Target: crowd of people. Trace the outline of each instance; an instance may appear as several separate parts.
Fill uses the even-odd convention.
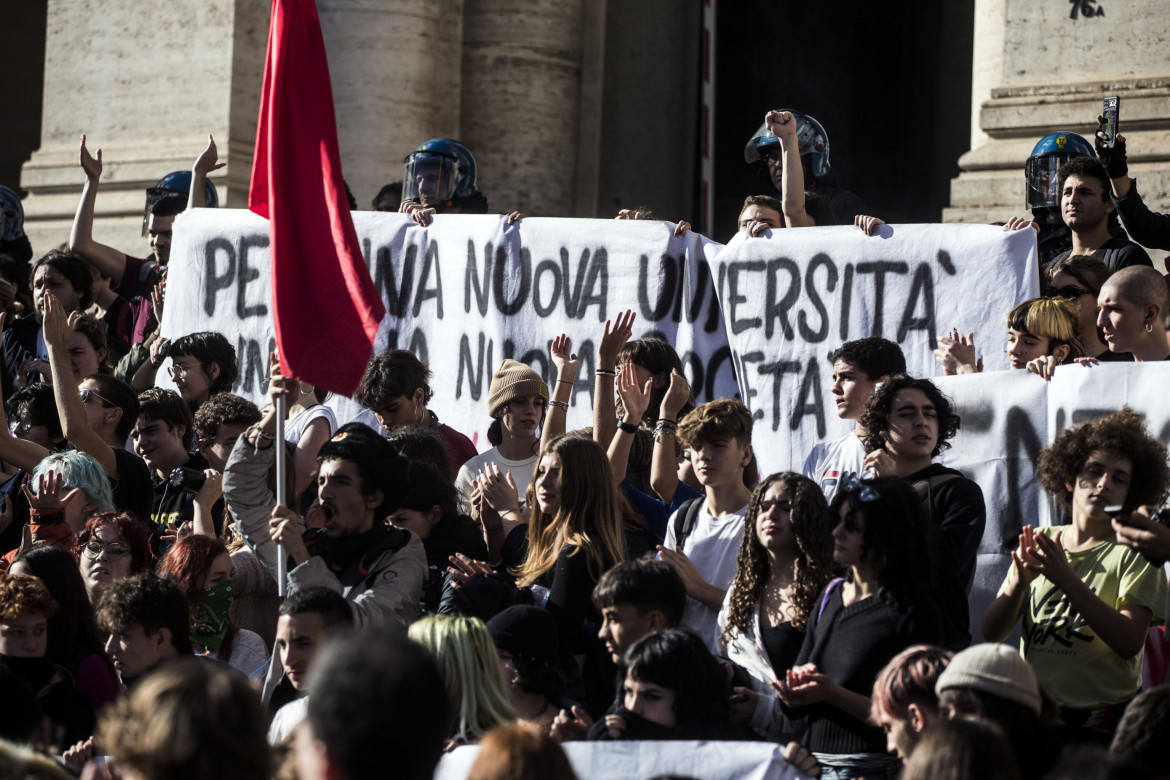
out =
[[[0,765],[13,777],[252,778],[430,777],[443,753],[478,744],[470,778],[576,778],[561,744],[576,741],[663,740],[772,741],[799,771],[826,778],[1161,777],[1170,773],[1161,748],[1170,732],[1170,689],[1156,663],[1142,671],[1146,636],[1166,618],[1170,531],[1158,511],[1170,488],[1167,448],[1128,407],[1062,431],[1036,462],[1040,482],[1061,508],[1061,526],[1020,529],[1002,587],[984,614],[972,614],[968,597],[988,516],[981,486],[938,461],[962,423],[950,400],[928,379],[908,376],[901,347],[877,336],[843,343],[832,353],[835,410],[854,430],[809,452],[801,473],[759,474],[752,443],[753,413],[734,397],[696,404],[675,348],[658,337],[633,338],[635,315],[625,311],[597,333],[562,334],[550,343],[551,380],[510,358],[495,369],[484,406],[491,448],[483,452],[428,407],[435,395],[428,366],[409,350],[389,348],[371,358],[355,397],[366,411],[341,425],[318,388],[283,375],[273,355],[264,407],[233,394],[239,360],[225,335],[206,331],[165,339],[160,332],[173,217],[217,201],[206,176],[220,166],[212,138],[190,171],[171,174],[150,190],[143,224],[152,254],[140,259],[95,241],[92,226],[103,163],[81,142],[84,187],[69,242],[34,261],[6,231],[0,270],[3,334],[0,519]],[[1144,244],[1170,250],[1170,217],[1149,212],[1128,176],[1123,139],[1041,145],[1027,168],[1035,220],[1008,219],[1004,229],[1036,229],[1044,294],[1004,313],[1010,366],[1052,379],[1058,364],[1170,360],[1168,285],[1114,215]],[[772,231],[851,221],[870,234],[882,224],[832,178],[825,129],[800,112],[772,111],[744,153],[765,166],[778,194],[747,197],[738,227],[752,240]],[[432,139],[406,158],[404,183],[383,187],[372,203],[428,225],[431,214],[486,212],[470,151],[452,139]],[[593,426],[567,431],[566,416],[582,362],[571,346],[592,339]],[[970,334],[942,338],[935,356],[947,374],[984,370]],[[176,391],[154,386],[166,360]],[[1020,627],[1019,647],[1002,644]]]

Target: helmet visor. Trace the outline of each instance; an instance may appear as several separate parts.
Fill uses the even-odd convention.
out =
[[[1027,191],[1027,205],[1028,209],[1047,208],[1059,208],[1060,204],[1059,182],[1057,172],[1061,164],[1074,155],[1063,155],[1052,154],[1031,157],[1026,161],[1025,172]]]
[[[423,153],[409,156],[405,164],[403,200],[415,200],[427,206],[449,201],[454,197],[458,169],[457,160],[433,154]]]

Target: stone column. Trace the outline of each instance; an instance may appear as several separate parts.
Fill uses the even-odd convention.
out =
[[[171,171],[189,168],[212,132],[226,167],[212,174],[222,205],[239,209],[246,206],[272,0],[210,0],[179,6],[116,0],[52,0],[48,8],[43,119],[40,148],[23,167],[21,183],[31,194],[25,201],[26,230],[38,254],[67,240],[84,178],[78,164],[78,138],[86,132],[91,150],[103,149],[104,168],[93,234],[97,240],[131,253],[149,251],[140,233],[146,188]],[[319,0],[318,7],[330,62],[343,168],[360,207],[367,209],[379,186],[402,177],[401,159],[423,139],[459,131],[462,0]]]
[[[244,204],[252,149],[256,110],[270,8],[266,0],[209,0],[180,7],[105,0],[53,0],[48,8],[43,116],[40,148],[22,168],[22,186],[31,192],[25,203],[27,231],[37,254],[67,240],[84,176],[78,165],[78,136],[87,133],[90,150],[103,149],[104,170],[97,203],[95,239],[132,253],[150,251],[140,233],[146,188],[171,171],[189,168],[212,132],[227,167],[213,175],[222,204]]]
[[[977,101],[989,78],[997,79],[988,97],[983,97],[973,132],[973,149],[960,158],[961,175],[952,181],[951,207],[944,211],[944,221],[988,222],[1026,215],[1023,166],[1034,145],[1043,135],[1056,130],[1072,130],[1092,141],[1104,95],[1120,95],[1120,130],[1127,138],[1131,175],[1137,177],[1143,197],[1154,210],[1170,212],[1170,52],[1165,43],[1165,0],[1091,0],[1077,3],[1024,0],[979,0],[977,14],[973,95]],[[991,13],[996,5],[1003,8],[1002,16]],[[1153,253],[1156,266],[1162,253]]]
[[[580,126],[579,103],[582,62],[582,0],[465,0],[462,102],[460,140],[468,146],[477,159],[479,185],[493,211],[506,213],[512,210],[544,216],[577,216],[575,179]],[[587,204],[590,217],[594,205]]]
[[[422,142],[436,136],[457,136],[460,124],[461,47],[463,40],[463,1],[455,0],[317,0],[329,61],[343,171],[360,209],[370,210],[372,198],[383,185],[403,178],[403,158]]]

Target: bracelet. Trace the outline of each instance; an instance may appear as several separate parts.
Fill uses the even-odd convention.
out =
[[[605,376],[616,377],[616,370],[596,369],[594,372],[595,376]]]
[[[562,383],[572,385],[574,385],[574,381],[558,379],[559,380],[556,380],[558,384]]]
[[[560,408],[567,411],[569,406],[568,402],[553,400],[548,401],[549,406]]]
[[[663,421],[659,421],[658,425],[654,428],[654,435],[656,438],[661,435],[677,436],[677,425]]]
[[[500,510],[496,513],[502,517],[512,513],[520,514],[520,509],[516,508],[509,508]]]
[[[64,509],[60,508],[42,508],[30,507],[30,514],[31,516],[43,518],[60,516],[64,515]]]
[[[258,423],[251,426],[247,431],[245,435],[247,437],[255,436],[257,439],[261,439],[269,441],[273,441],[277,438],[274,434],[269,434],[261,430],[260,426]]]
[[[636,424],[627,422],[623,420],[619,420],[617,423],[617,428],[625,433],[636,434],[640,427]]]

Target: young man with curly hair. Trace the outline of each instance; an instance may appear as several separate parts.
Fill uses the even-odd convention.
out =
[[[1143,418],[1127,407],[1114,414],[1060,433],[1052,445],[1040,454],[1037,471],[1043,486],[1072,517],[1071,525],[1035,529],[1026,526],[1012,555],[1014,564],[983,619],[983,633],[990,641],[1003,641],[1022,616],[1021,652],[1034,669],[1041,685],[1061,703],[1063,719],[1077,740],[1108,741],[1128,703],[1140,691],[1143,643],[1151,622],[1158,622],[1168,594],[1165,575],[1137,552],[1118,542],[1106,507],[1158,503],[1170,484],[1166,447],[1148,434]]]
[[[859,421],[865,432],[866,468],[878,477],[900,477],[909,482],[922,500],[924,510],[937,532],[935,555],[939,580],[936,602],[943,619],[943,646],[956,651],[967,647],[971,642],[968,594],[974,575],[977,554],[986,523],[986,510],[982,492],[978,485],[957,471],[933,462],[957,432],[960,422],[949,401],[930,380],[898,375],[889,379],[874,393]]]

